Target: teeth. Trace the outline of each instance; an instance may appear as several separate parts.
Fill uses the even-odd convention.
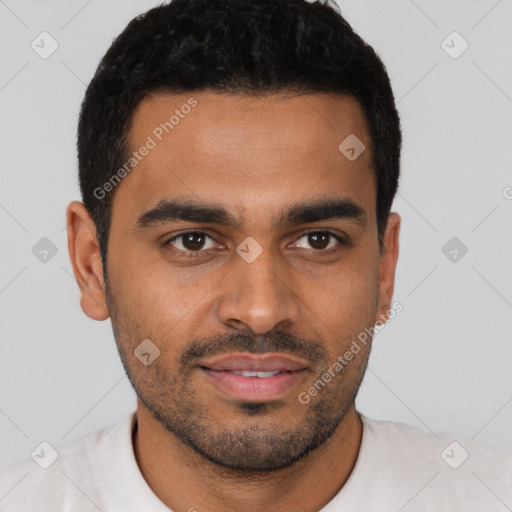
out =
[[[280,373],[280,371],[232,371],[233,374],[242,376],[247,377],[253,377],[266,378],[274,376]]]

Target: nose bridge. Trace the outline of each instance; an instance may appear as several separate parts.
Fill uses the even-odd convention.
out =
[[[271,330],[278,324],[291,324],[297,321],[300,310],[298,300],[293,289],[293,284],[289,281],[284,262],[279,259],[269,247],[259,249],[249,241],[247,245],[243,242],[238,249],[232,269],[227,278],[227,286],[219,299],[218,310],[219,320],[225,324],[234,327],[239,327],[241,323],[249,326],[254,333],[261,334]],[[260,252],[253,260],[254,251]]]

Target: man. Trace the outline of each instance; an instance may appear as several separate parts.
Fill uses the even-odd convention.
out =
[[[373,420],[357,413],[354,403],[370,355],[372,330],[397,312],[392,301],[401,217],[390,211],[398,183],[401,141],[399,120],[385,66],[332,6],[300,0],[175,0],[134,19],[108,50],[87,90],[80,115],[78,141],[80,181],[83,203],[72,201],[67,210],[69,250],[85,314],[98,321],[110,318],[121,359],[137,396],[137,410],[118,426],[94,432],[57,448],[58,457],[44,469],[29,459],[11,465],[0,473],[1,511],[283,511],[500,511],[512,508],[512,460],[474,441],[447,434],[431,435],[404,424]]]

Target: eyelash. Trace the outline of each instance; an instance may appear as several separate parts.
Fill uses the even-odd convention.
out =
[[[348,246],[349,242],[333,231],[325,230],[317,230],[305,231],[297,240],[299,240],[309,234],[327,234],[336,240],[342,246]],[[196,230],[187,230],[176,235],[164,242],[163,247],[170,246],[172,242],[191,233],[203,235],[210,239],[216,241],[213,237],[204,231]],[[176,249],[179,252],[189,257],[196,257],[208,251],[202,249],[195,251]],[[329,249],[311,249],[312,252],[319,253],[328,254],[339,249],[339,245],[338,247],[332,247]]]

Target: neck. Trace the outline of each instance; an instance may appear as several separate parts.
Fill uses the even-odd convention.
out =
[[[267,473],[251,474],[238,472],[215,464],[205,459],[164,429],[145,407],[138,401],[137,414],[137,427],[133,441],[136,459],[142,474],[152,490],[164,504],[173,510],[208,512],[218,511],[235,512],[248,509],[254,512],[274,511],[283,512],[296,509],[319,510],[335,497],[348,479],[356,462],[362,438],[362,422],[353,404],[344,417],[333,436],[323,445],[290,467]]]

